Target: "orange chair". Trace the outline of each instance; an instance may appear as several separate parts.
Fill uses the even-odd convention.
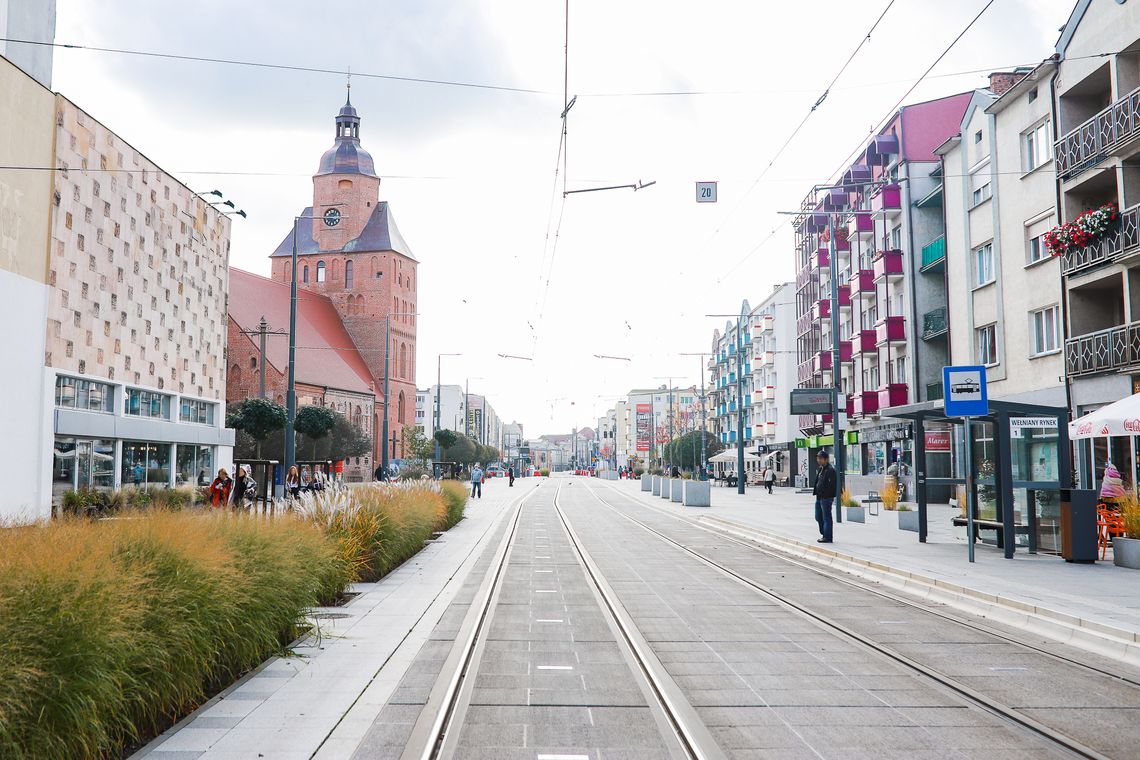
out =
[[[1097,508],[1098,544],[1100,551],[1100,559],[1104,560],[1108,546],[1113,538],[1125,535],[1123,515],[1116,509],[1102,503]]]

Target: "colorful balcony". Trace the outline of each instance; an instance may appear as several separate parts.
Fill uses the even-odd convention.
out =
[[[906,383],[893,383],[881,386],[878,390],[878,408],[881,410],[899,406],[905,406],[908,402],[908,389]]]
[[[812,362],[814,373],[819,374],[826,371],[831,371],[833,365],[832,360],[832,351],[820,351],[813,355]]]
[[[867,329],[856,332],[850,341],[852,348],[852,355],[864,355],[875,354],[877,351],[877,337],[876,330],[872,329]]]
[[[875,274],[874,270],[866,269],[860,269],[854,271],[849,281],[849,298],[864,298],[876,296]]]
[[[822,299],[815,302],[812,307],[812,318],[817,321],[830,318],[831,314],[830,303],[830,299]]]
[[[878,251],[873,262],[874,279],[877,281],[885,278],[889,280],[903,277],[903,259],[901,251],[896,250]]]
[[[840,211],[846,209],[850,202],[850,197],[849,193],[841,189],[831,189],[826,192],[823,197],[823,208],[827,211],[831,212]]]
[[[830,264],[829,248],[825,247],[820,247],[812,254],[811,261],[811,266],[815,269],[827,269]]]
[[[873,237],[874,231],[874,219],[869,215],[865,213],[858,213],[851,216],[848,222],[848,239],[868,240]]]
[[[758,397],[763,401],[774,401],[776,398],[776,390],[775,386],[762,386],[758,391]]]
[[[775,436],[777,432],[777,423],[770,421],[765,423],[761,426],[762,433],[764,436],[770,438]]]
[[[904,317],[900,316],[888,316],[878,322],[875,329],[876,341],[878,345],[902,343],[906,343],[905,326]]]
[[[774,331],[774,316],[770,315],[765,315],[758,318],[753,327],[753,336],[759,336],[771,333]]]
[[[875,216],[884,218],[893,216],[901,210],[901,190],[899,184],[890,184],[880,187],[872,197],[871,202],[871,210]]]
[[[944,236],[941,236],[925,246],[921,248],[921,271],[925,272],[932,271],[939,269],[941,264],[945,263],[946,253],[946,242]]]
[[[854,396],[849,394],[844,397],[844,410],[847,416],[850,417],[854,416]]]
[[[877,391],[866,391],[853,394],[852,399],[852,410],[851,415],[854,417],[862,417],[877,414],[879,407],[879,395]]]
[[[844,174],[842,178],[842,184],[845,189],[852,192],[861,190],[863,186],[870,182],[872,178],[872,172],[869,166],[857,164],[850,167]]]
[[[770,366],[774,365],[775,351],[765,351],[757,356],[757,359],[759,366]]]
[[[864,156],[867,165],[885,167],[890,165],[892,157],[899,153],[899,141],[897,136],[893,134],[886,134],[873,137],[865,151]]]

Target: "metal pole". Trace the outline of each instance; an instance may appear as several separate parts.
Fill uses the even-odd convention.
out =
[[[266,339],[268,324],[264,316],[262,316],[259,325],[259,398],[264,399],[266,396],[266,378],[265,361]]]
[[[438,433],[440,430],[440,402],[441,365],[442,355],[437,355],[437,390],[435,402],[434,427],[433,437],[435,437],[435,459],[437,463],[441,461],[441,448],[438,437]]]
[[[737,429],[738,436],[737,447],[737,493],[743,495],[745,491],[744,453],[743,396],[743,313],[738,316],[737,325]]]
[[[382,474],[387,477],[389,466],[389,460],[387,440],[389,435],[389,406],[390,388],[389,384],[390,364],[390,314],[386,314],[385,320],[384,380],[383,392],[384,400],[382,422],[382,445],[383,449],[381,462]]]
[[[964,417],[964,424],[966,447],[966,487],[968,559],[972,564],[975,560],[975,526],[974,522],[975,500],[975,483],[973,461],[973,448],[971,424],[971,417]]]
[[[704,465],[706,461],[706,444],[707,430],[706,405],[705,370],[704,357],[698,357],[701,364],[701,453],[700,471],[704,472]]]
[[[833,418],[832,422],[833,436],[833,445],[836,455],[836,497],[834,506],[836,523],[842,523],[842,507],[840,498],[844,487],[845,459],[845,449],[840,422],[840,397],[842,388],[840,350],[840,328],[838,294],[838,261],[836,241],[835,214],[828,214],[829,225],[830,289],[831,322],[833,363]]]
[[[291,259],[292,263],[291,282],[288,371],[287,386],[287,426],[285,438],[285,460],[284,465],[286,473],[295,463],[295,427],[296,411],[295,366],[298,292],[297,291],[297,224],[300,218],[295,216],[292,233],[292,248]]]

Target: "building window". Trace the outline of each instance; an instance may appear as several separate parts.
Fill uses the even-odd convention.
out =
[[[1059,350],[1059,338],[1058,331],[1059,315],[1057,305],[1030,312],[1031,331],[1033,342],[1033,355],[1041,355],[1051,353]]]
[[[1029,172],[1048,162],[1052,157],[1052,144],[1050,138],[1051,133],[1049,119],[1022,134],[1023,170]]]
[[[303,268],[303,274],[302,279],[303,283],[309,283],[309,268],[306,264]]]
[[[975,344],[976,352],[976,361],[987,366],[998,364],[998,355],[996,341],[996,325],[991,324],[983,327],[980,327],[975,330],[976,338]]]
[[[62,376],[56,378],[55,405],[61,408],[68,408],[107,413],[113,413],[113,389],[109,384]]]
[[[133,441],[123,441],[122,446],[121,475],[123,485],[133,485],[137,487],[157,486],[164,487],[169,484],[169,462],[170,446],[166,444],[157,444]]]
[[[350,260],[345,263],[345,286],[347,290],[353,287],[353,261]]]
[[[972,173],[971,172],[970,178],[972,194],[971,199],[971,207],[976,206],[991,198],[991,189],[989,168],[988,164]]]
[[[214,449],[210,446],[183,444],[177,444],[175,482],[176,486],[196,485],[201,486],[208,486],[214,477]]]
[[[324,283],[326,276],[326,266],[324,261],[318,261],[316,269],[316,283]]]
[[[1028,239],[1027,255],[1028,263],[1032,264],[1049,257],[1049,254],[1044,244],[1043,235],[1038,235]]]
[[[974,268],[974,283],[976,287],[984,286],[994,281],[994,271],[993,250],[992,243],[988,243],[973,250]]]
[[[125,407],[124,411],[127,415],[169,420],[171,396],[155,392],[132,388],[128,388],[125,392]]]
[[[206,401],[197,400],[182,398],[180,406],[180,421],[190,423],[212,425],[214,421],[214,404]]]

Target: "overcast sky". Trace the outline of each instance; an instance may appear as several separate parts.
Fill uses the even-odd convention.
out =
[[[795,140],[758,184],[757,178],[889,0],[804,0],[800,2],[633,0],[570,0],[569,93],[579,96],[569,118],[569,188],[656,180],[652,188],[573,195],[565,203],[557,252],[552,261],[547,219],[560,216],[561,199],[551,200],[562,107],[564,6],[560,0],[346,0],[336,3],[266,0],[155,3],[151,0],[58,0],[58,42],[354,71],[351,97],[362,118],[361,141],[375,159],[382,192],[420,263],[418,384],[434,384],[438,352],[463,352],[463,357],[444,357],[443,379],[486,394],[505,421],[518,419],[530,436],[594,424],[616,396],[669,374],[698,383],[698,359],[676,353],[707,350],[713,329],[724,322],[702,315],[737,311],[743,297],[757,303],[777,283],[794,278],[789,227],[757,246],[786,220],[774,212],[796,208],[809,186],[832,175],[913,82],[984,4],[984,0],[896,0],[881,25]],[[56,49],[54,86],[197,191],[221,189],[250,215],[234,223],[231,265],[267,275],[268,256],[311,197],[311,176],[332,139],[332,118],[344,100],[345,76]],[[1034,63],[1049,55],[1074,0],[999,0],[907,101],[925,100],[985,85],[983,70]],[[367,73],[449,80],[540,90],[532,94],[368,78]],[[694,203],[696,180],[719,181],[719,204]],[[533,356],[532,363],[499,359],[499,353]],[[595,360],[593,354],[629,357],[631,362]],[[701,95],[645,94],[701,90]]]

